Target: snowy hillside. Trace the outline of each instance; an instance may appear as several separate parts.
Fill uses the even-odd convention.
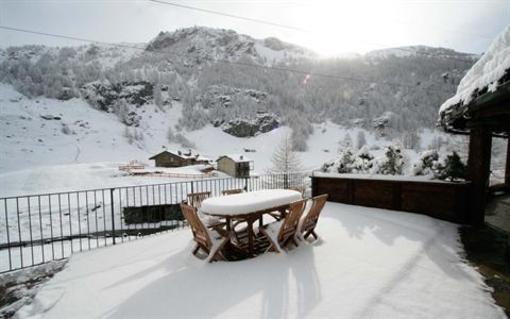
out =
[[[312,134],[313,124],[330,120],[336,124],[349,125],[354,122],[368,130],[376,130],[372,122],[387,112],[397,114],[386,133],[393,138],[416,128],[432,128],[437,120],[437,106],[453,93],[460,79],[477,58],[473,55],[461,53],[448,49],[421,46],[381,50],[363,55],[351,55],[330,59],[320,59],[311,51],[273,38],[257,39],[228,30],[196,27],[169,32],[162,32],[145,45],[121,44],[117,47],[100,45],[60,48],[37,46],[13,47],[0,51],[0,81],[14,86],[16,90],[29,97],[45,97],[66,100],[74,97],[83,99],[96,108],[118,114],[128,126],[135,123],[125,115],[137,117],[146,104],[155,103],[158,107],[168,106],[177,101],[182,102],[184,116],[179,123],[181,129],[199,129],[214,123],[223,123],[233,120],[253,121],[259,112],[272,113],[282,125],[291,127],[295,150],[307,150],[307,138]],[[281,71],[283,67],[297,72]]]
[[[320,59],[311,51],[273,38],[257,39],[228,30],[196,27],[169,32],[162,32],[146,44],[121,44],[117,46],[93,45],[59,48],[28,46],[0,49],[0,150],[1,195],[85,187],[111,186],[148,182],[118,174],[117,165],[135,159],[148,164],[148,158],[166,148],[193,148],[201,154],[214,159],[223,154],[242,153],[254,161],[256,173],[264,173],[271,164],[271,156],[277,144],[288,134],[292,134],[293,148],[300,155],[305,169],[313,169],[334,158],[346,139],[355,139],[359,132],[363,132],[367,147],[376,153],[389,143],[408,141],[409,157],[414,158],[417,150],[433,147],[454,147],[459,145],[435,130],[438,104],[452,94],[459,81],[474,60],[473,56],[442,48],[414,47],[413,54],[393,54],[396,49],[332,59]],[[267,69],[272,66],[308,72],[312,75]],[[338,78],[314,76],[314,73],[328,74]],[[72,171],[74,178],[57,178],[70,175]]]
[[[448,48],[437,48],[420,45],[416,46],[411,46],[391,48],[387,49],[376,50],[366,53],[365,57],[377,59],[381,59],[388,58],[393,56],[398,57],[403,57],[430,56],[435,56],[439,58],[448,59],[461,60],[459,61],[472,59],[475,60],[479,58],[479,56],[475,54],[460,53]]]
[[[134,159],[152,166],[148,158],[165,148],[172,149],[182,148],[179,144],[168,142],[168,128],[177,124],[182,115],[181,103],[175,103],[163,111],[153,104],[145,106],[138,127],[127,126],[120,122],[117,115],[97,110],[80,99],[63,101],[45,98],[25,98],[8,85],[0,85],[0,126],[3,132],[0,136],[0,152],[3,156],[0,162],[0,196],[65,190],[166,182],[168,178],[127,176],[118,170],[118,166]],[[240,153],[254,161],[255,172],[264,174],[271,165],[271,158],[276,146],[291,129],[285,126],[250,138],[241,138],[233,136],[212,125],[208,125],[200,129],[184,133],[189,141],[200,154],[215,159],[224,154]],[[352,140],[353,147],[359,131],[366,136],[366,143],[375,153],[382,152],[381,148],[392,142],[362,128],[346,128],[328,121],[322,124],[316,124],[309,139],[309,149],[305,152],[298,152],[305,170],[317,169],[325,162],[334,158],[346,139]],[[425,130],[420,134],[420,148],[427,148],[436,142],[439,135],[445,144],[448,138],[440,132]],[[409,156],[415,158],[416,152],[408,149]]]

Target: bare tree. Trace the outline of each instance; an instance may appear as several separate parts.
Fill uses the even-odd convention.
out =
[[[366,145],[366,140],[365,136],[364,131],[360,130],[357,135],[357,143],[356,147],[359,149]]]
[[[299,174],[302,170],[302,165],[300,160],[296,153],[292,149],[292,140],[290,135],[285,135],[280,143],[276,148],[273,154],[272,159],[272,166],[269,170],[270,173],[275,174],[282,174],[283,180],[283,187],[287,189],[290,185],[289,176],[296,173]]]

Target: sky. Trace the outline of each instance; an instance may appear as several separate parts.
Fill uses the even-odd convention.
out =
[[[451,48],[462,52],[481,53],[488,47],[492,39],[510,23],[510,0],[434,0],[394,1],[372,0],[347,1],[337,0],[272,0],[161,0],[270,22],[286,26],[276,26],[177,7],[148,0],[0,0],[0,26],[5,26],[115,43],[122,42],[138,43],[151,41],[160,31],[171,31],[182,27],[203,26],[229,29],[258,38],[273,36],[285,41],[306,47],[324,56],[332,56],[347,53],[364,53],[368,51],[392,47],[412,45],[424,45]],[[59,39],[4,30],[0,30],[0,47],[27,44],[43,44],[55,46],[76,45],[84,44],[78,41]]]

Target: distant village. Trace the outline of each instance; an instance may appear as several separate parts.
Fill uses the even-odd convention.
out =
[[[119,166],[119,170],[127,172],[131,175],[140,176],[152,176],[181,178],[214,177],[219,176],[217,172],[221,172],[235,178],[245,178],[250,177],[250,173],[254,168],[254,162],[243,154],[227,154],[219,156],[217,159],[211,159],[191,150],[169,150],[167,149],[150,157],[149,160],[154,161],[154,166],[149,167],[137,161],[131,161],[126,165]]]

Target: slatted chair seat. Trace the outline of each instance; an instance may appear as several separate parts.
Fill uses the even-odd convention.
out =
[[[304,216],[300,222],[299,229],[300,237],[305,241],[311,234],[315,239],[319,239],[315,232],[315,228],[318,222],[319,217],[322,210],[327,200],[328,196],[327,194],[323,194],[325,195],[320,195],[312,198],[312,203],[308,213]]]
[[[198,257],[198,254],[200,250],[207,254],[206,260],[209,262],[226,259],[222,252],[222,248],[229,242],[229,237],[222,237],[216,236],[206,228],[198,216],[197,210],[196,208],[185,203],[181,203],[181,209],[184,216],[191,228],[196,245],[193,250],[193,254]]]
[[[297,234],[299,222],[304,210],[306,202],[302,200],[290,204],[289,212],[288,212],[283,219],[267,225],[259,229],[259,231],[266,239],[269,242],[268,251],[281,252],[283,247],[285,247],[292,242],[295,246],[299,246],[295,238]]]

